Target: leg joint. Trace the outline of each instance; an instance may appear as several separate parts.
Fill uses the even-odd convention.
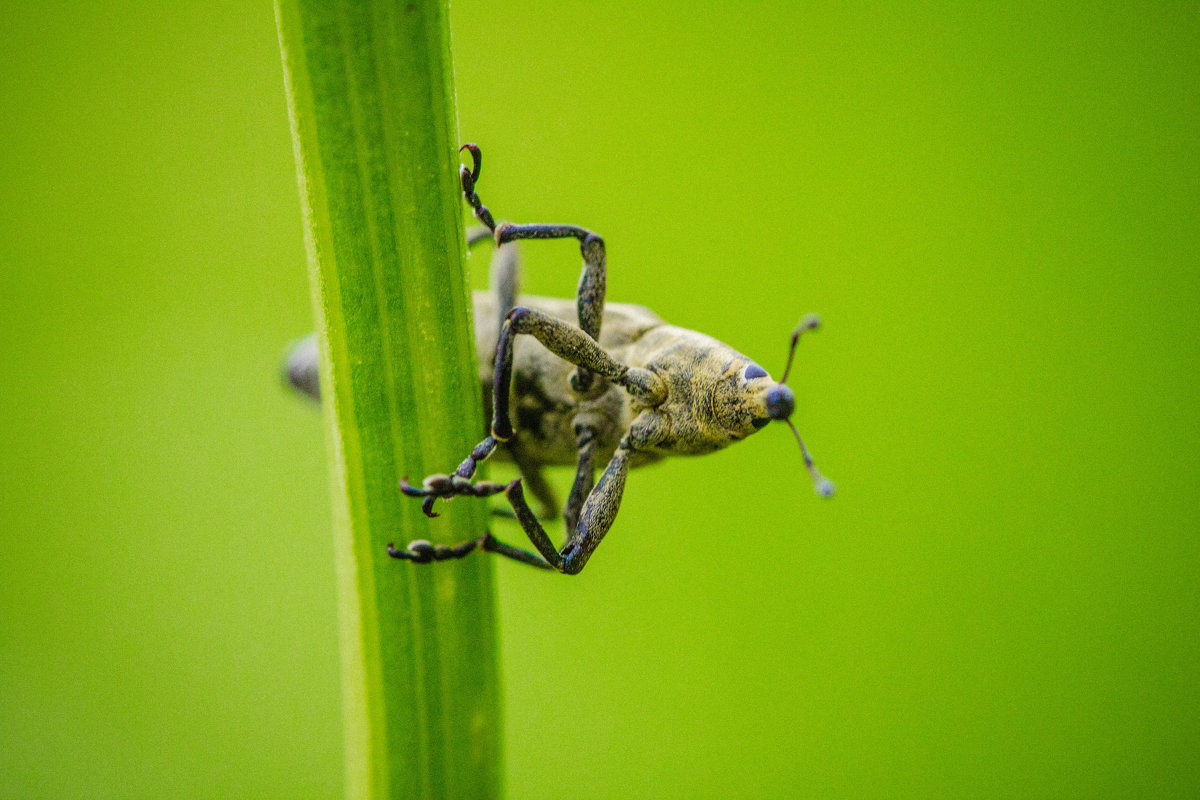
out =
[[[588,232],[585,237],[581,239],[580,248],[585,261],[591,263],[595,263],[603,260],[605,252],[605,244],[603,238],[599,235],[594,233]]]
[[[527,318],[532,314],[532,310],[525,306],[516,306],[507,314],[506,321],[515,325],[521,322]]]

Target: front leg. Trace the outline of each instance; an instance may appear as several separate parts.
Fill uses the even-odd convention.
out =
[[[647,406],[656,406],[666,397],[667,389],[664,379],[647,369],[627,366],[615,360],[587,333],[557,318],[537,310],[518,305],[510,313],[499,338],[494,380],[492,437],[505,442],[514,434],[508,412],[509,396],[508,392],[511,381],[513,341],[518,334],[532,335],[546,348],[566,361],[595,373],[624,388]]]

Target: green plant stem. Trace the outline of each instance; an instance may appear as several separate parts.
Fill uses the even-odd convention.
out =
[[[469,451],[479,433],[482,415],[464,264],[463,226],[457,182],[456,138],[447,8],[445,0],[277,0],[277,15],[303,205],[322,368],[321,388],[331,446],[345,706],[348,798],[496,797],[500,790],[499,701],[491,560],[478,556],[451,563],[419,565],[389,559],[385,546],[420,538],[450,543],[479,537],[485,529],[485,504],[463,501],[438,521],[425,520],[416,501],[400,495],[398,478],[448,471]]]

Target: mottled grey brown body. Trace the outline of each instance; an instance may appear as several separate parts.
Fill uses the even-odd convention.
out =
[[[774,420],[790,423],[795,398],[785,383],[799,335],[818,326],[815,317],[807,318],[794,330],[787,365],[778,383],[749,358],[707,335],[667,324],[646,307],[605,302],[607,266],[603,239],[586,229],[569,225],[497,225],[475,191],[482,161],[477,147],[468,144],[475,166],[459,170],[464,196],[486,229],[468,234],[469,245],[492,239],[496,246],[491,268],[491,291],[474,295],[476,338],[482,391],[491,422],[482,440],[452,474],[427,475],[419,488],[401,480],[402,492],[422,499],[422,510],[433,518],[435,501],[460,496],[485,497],[503,492],[538,555],[509,546],[490,536],[450,547],[417,540],[404,549],[388,546],[392,557],[422,563],[462,557],[478,547],[530,564],[570,574],[579,573],[616,518],[628,470],[669,456],[707,454],[745,438]],[[517,239],[576,238],[584,264],[575,301],[518,295]],[[541,503],[543,520],[556,516],[557,500],[540,472],[544,465],[576,465],[575,480],[562,512],[568,540],[560,549],[551,540],[524,498],[526,484]],[[288,358],[288,377],[294,385],[316,397],[316,347],[306,341]],[[479,463],[495,454],[514,460],[523,477],[506,484],[472,480]],[[833,486],[820,476],[796,432],[805,461],[820,494],[831,496]],[[607,463],[597,481],[594,474],[599,463]]]
[[[634,304],[607,303],[599,343],[616,361],[661,375],[669,383],[667,400],[653,411],[663,429],[662,439],[631,456],[630,467],[656,462],[666,455],[708,454],[754,432],[753,417],[766,418],[763,396],[772,383],[766,376],[747,383],[743,375],[753,361],[732,348],[704,334],[666,324],[651,309]],[[530,336],[514,342],[510,407],[522,450],[534,462],[545,465],[575,465],[579,457],[574,428],[577,419],[587,420],[596,430],[596,456],[602,463],[612,457],[623,434],[647,407],[619,386],[601,379],[584,396],[571,391],[568,381],[576,366],[557,356]],[[487,415],[491,416],[494,363],[500,329],[495,326],[498,298],[492,292],[476,292],[474,296],[477,353]],[[576,305],[572,300],[519,295],[516,302],[571,324]],[[493,457],[513,459],[506,448]]]

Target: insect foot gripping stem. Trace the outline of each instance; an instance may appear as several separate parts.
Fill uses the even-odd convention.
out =
[[[527,565],[553,571],[553,567],[537,555],[506,544],[496,539],[488,532],[477,539],[450,546],[435,545],[426,540],[414,540],[404,549],[400,549],[389,543],[387,547],[388,555],[396,559],[422,564],[463,558],[477,549],[498,554]]]
[[[482,202],[475,190],[475,186],[479,179],[482,159],[480,147],[473,143],[468,143],[461,146],[459,151],[466,150],[472,154],[473,166],[470,170],[464,164],[460,168],[460,182],[464,198],[472,208],[473,215],[492,232],[496,232],[496,225],[490,210]]]
[[[427,517],[434,518],[440,515],[432,511],[432,501],[438,498],[450,499],[456,496],[487,497],[504,492],[512,484],[487,481],[472,483],[469,479],[458,474],[450,475],[436,473],[425,478],[420,488],[410,485],[407,475],[400,480],[401,491],[408,496],[425,498],[422,508]]]
[[[486,535],[475,540],[471,540],[454,546],[435,545],[426,540],[414,540],[403,550],[397,548],[390,542],[387,547],[388,555],[396,559],[407,560],[417,563],[428,563],[462,558],[477,548],[485,545]]]

